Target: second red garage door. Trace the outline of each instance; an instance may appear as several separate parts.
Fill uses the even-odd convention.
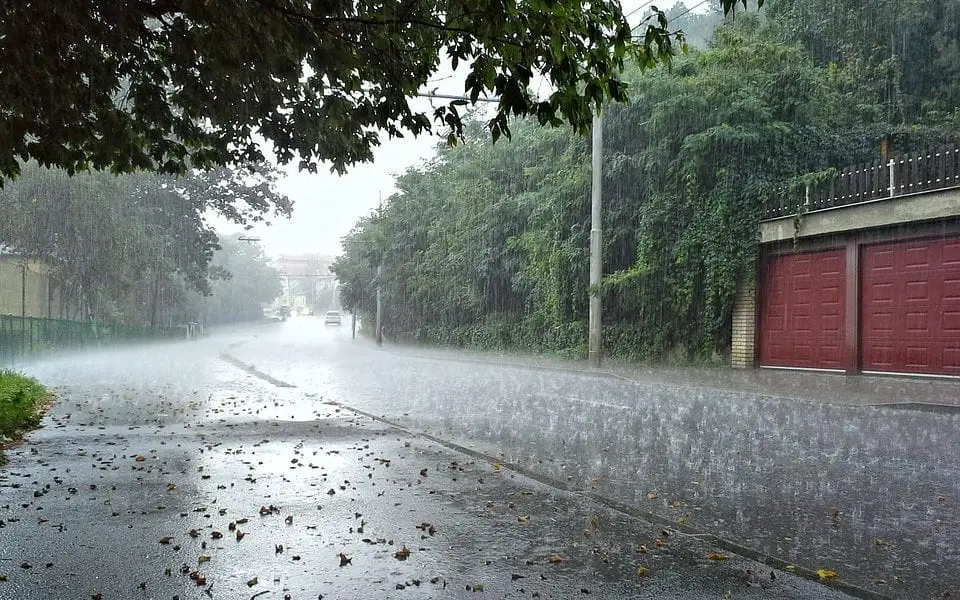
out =
[[[762,366],[826,369],[844,369],[842,362],[846,268],[843,249],[769,257],[764,261],[761,276],[761,295],[759,361]]]
[[[941,238],[865,246],[861,255],[861,367],[862,371],[953,375],[960,375],[960,238]]]

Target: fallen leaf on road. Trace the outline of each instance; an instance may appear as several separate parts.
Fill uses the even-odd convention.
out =
[[[401,549],[394,553],[394,557],[398,560],[403,561],[410,557],[411,551],[404,545]]]
[[[706,555],[708,559],[717,561],[726,560],[730,557],[729,556],[721,553],[710,553]]]
[[[642,577],[647,576],[649,573],[649,569],[645,566],[639,566],[637,569],[637,576]]]
[[[198,558],[198,564],[202,564],[210,561],[211,557],[207,555],[200,555]]]
[[[522,516],[518,516],[518,522],[523,523],[529,522],[530,518],[527,514]]]
[[[558,555],[553,555],[549,557],[548,556],[547,561],[548,563],[555,564],[563,562],[567,559]]]
[[[415,527],[420,530],[429,533],[432,537],[436,533],[436,529],[431,523],[424,522],[419,525]]]
[[[144,462],[146,459],[146,457],[141,455],[139,455],[135,457],[135,461],[138,462]]]
[[[339,555],[340,562],[339,565],[341,567],[345,566],[348,564],[352,564],[352,558],[348,557],[348,556],[341,552]]]
[[[498,463],[493,465],[493,472],[498,473],[502,471],[503,465]]]
[[[238,529],[236,531],[236,539],[238,542],[242,540],[245,537],[246,533]]]
[[[654,492],[649,492],[646,496],[648,500],[653,500],[658,498],[658,494]]]
[[[160,544],[166,545],[170,544],[173,540],[174,538],[170,536],[165,536],[159,539]]]
[[[172,483],[168,483],[167,488],[168,491],[173,491],[177,488],[176,484]]]
[[[246,582],[247,586],[250,587],[256,586],[258,583],[258,577],[254,577]]]
[[[190,578],[195,582],[197,586],[204,586],[206,583],[206,579],[204,575],[198,571],[193,571],[195,572],[190,573]]]
[[[838,573],[832,570],[826,569],[818,569],[816,572],[821,579],[830,579],[838,577]]]

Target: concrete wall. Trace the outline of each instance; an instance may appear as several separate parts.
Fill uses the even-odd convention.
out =
[[[798,235],[800,238],[899,225],[960,216],[960,188],[948,189],[878,200],[811,212],[802,216]],[[794,216],[788,216],[760,223],[762,244],[792,239],[795,233]]]
[[[40,261],[0,255],[0,314],[24,315],[30,317],[58,317],[60,311],[59,294],[51,288],[52,284],[49,275],[49,268]]]
[[[731,365],[735,368],[753,368],[755,361],[756,317],[756,299],[755,286],[751,285],[742,285],[735,299],[732,317]]]

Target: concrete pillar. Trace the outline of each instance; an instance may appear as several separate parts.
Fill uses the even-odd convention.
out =
[[[733,309],[732,322],[731,366],[744,369],[753,367],[755,363],[756,317],[756,296],[754,284],[742,284],[736,296]]]

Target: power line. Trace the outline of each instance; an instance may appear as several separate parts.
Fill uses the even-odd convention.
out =
[[[689,8],[677,15],[669,18],[669,22],[672,23],[682,18],[698,8],[706,4],[712,0],[703,0],[695,5]]]
[[[694,10],[708,3],[711,0],[702,0],[702,1],[690,8],[676,16],[671,18],[671,21],[680,19],[688,14]]]
[[[651,4],[653,0],[648,0],[642,4],[631,11],[624,16],[625,19],[628,18]]]

